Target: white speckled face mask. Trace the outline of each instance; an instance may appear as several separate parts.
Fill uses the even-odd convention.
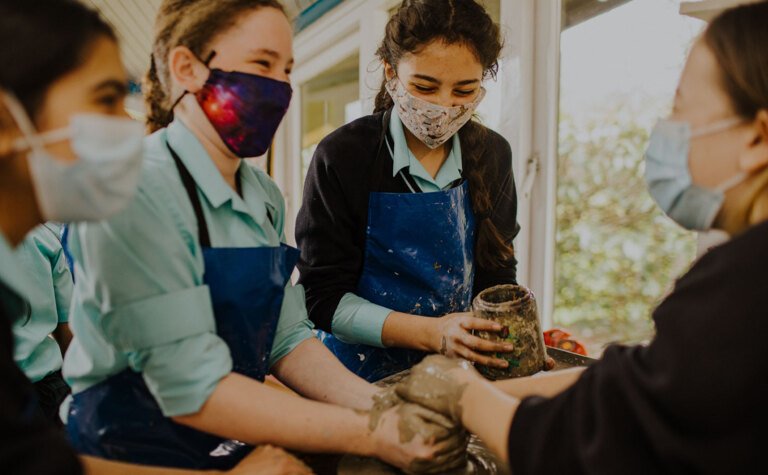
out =
[[[431,103],[415,96],[408,92],[402,82],[395,76],[386,83],[386,88],[394,103],[399,116],[404,125],[422,142],[430,148],[434,149],[445,143],[469,121],[486,94],[485,89],[481,87],[476,97],[472,102],[459,106],[447,107]]]

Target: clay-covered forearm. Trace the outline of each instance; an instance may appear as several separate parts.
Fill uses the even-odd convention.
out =
[[[334,404],[349,408],[366,410],[371,408],[373,395],[377,392],[377,388],[351,372],[318,340],[313,338],[306,340],[278,362],[273,369],[275,376],[283,383],[301,395],[312,400]]]
[[[197,413],[173,418],[176,422],[222,437],[239,440],[253,445],[271,444],[290,449],[312,452],[339,453],[346,452],[366,455],[371,452],[371,440],[367,415],[349,409],[313,401],[286,393],[235,373],[231,373],[222,379],[210,397]]]
[[[569,369],[546,373],[540,373],[534,376],[498,381],[494,383],[496,387],[505,393],[520,399],[531,396],[535,396],[552,397],[560,393],[572,385],[579,379],[585,368],[571,368]]]
[[[382,341],[386,347],[391,347],[406,348],[432,352],[436,351],[434,339],[435,331],[434,332],[435,319],[418,316],[397,312],[392,312],[387,318],[382,329]]]

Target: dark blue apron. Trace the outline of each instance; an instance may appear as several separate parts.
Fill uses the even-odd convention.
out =
[[[371,302],[399,312],[428,317],[437,317],[450,313],[470,310],[474,276],[475,221],[466,181],[459,180],[452,188],[437,192],[423,193],[410,175],[401,171],[401,175],[413,193],[370,193],[364,264],[355,294]],[[348,369],[371,383],[411,367],[425,356],[424,352],[399,348],[379,348],[358,344],[348,344],[325,332],[320,332],[318,336]],[[387,132],[385,114],[383,140]],[[382,154],[380,145],[376,155]]]
[[[229,469],[238,463],[253,448],[237,441],[223,439],[176,423],[163,415],[156,401],[148,389],[140,373],[128,369],[74,396],[70,408],[66,431],[79,453],[141,464],[197,469]],[[205,266],[204,283],[209,286],[216,324],[217,334],[228,344],[233,360],[233,371],[263,381],[268,371],[269,358],[284,296],[284,290],[299,256],[299,250],[288,246],[249,248],[211,248],[208,230],[194,180],[175,152],[170,149],[196,216]]]

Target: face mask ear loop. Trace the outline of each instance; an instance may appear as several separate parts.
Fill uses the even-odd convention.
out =
[[[743,182],[749,175],[745,172],[739,172],[739,173],[718,186],[713,190],[719,193],[724,193],[728,191]]]
[[[9,93],[4,90],[0,90],[0,94],[3,98],[7,108],[10,114],[16,123],[23,136],[14,143],[14,152],[20,152],[30,148],[39,150],[43,148],[44,144],[40,137],[37,136],[36,130],[27,113],[13,94]]]
[[[695,130],[691,130],[690,138],[695,138],[713,134],[725,131],[735,127],[744,122],[743,118],[737,117],[723,120],[710,125],[704,126]]]
[[[189,91],[185,90],[173,103],[169,109],[169,113],[172,112]],[[217,52],[213,49],[202,63],[208,68],[210,63],[215,56]],[[151,60],[154,61],[154,58]]]

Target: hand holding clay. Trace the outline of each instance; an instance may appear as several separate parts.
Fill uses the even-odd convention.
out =
[[[500,352],[510,352],[515,348],[509,343],[493,342],[475,336],[470,332],[475,331],[497,332],[502,330],[502,325],[485,319],[473,317],[471,312],[449,314],[434,320],[435,324],[435,334],[433,338],[433,351],[446,356],[459,357],[488,366],[506,368],[509,364],[506,360],[495,358],[478,353],[479,352],[493,353]]]
[[[424,407],[406,402],[399,398],[392,387],[377,394],[374,398],[374,406],[370,415],[370,427],[379,443],[377,453],[385,461],[402,469],[407,473],[418,474],[439,474],[466,464],[466,449],[469,436],[463,428],[444,416]]]
[[[395,390],[398,396],[409,402],[415,403],[447,416],[456,424],[461,424],[461,408],[460,401],[465,388],[471,379],[480,377],[467,361],[436,355],[430,355],[417,365],[412,368],[411,373],[407,378],[395,386]]]
[[[310,475],[314,473],[302,462],[282,449],[272,446],[264,445],[256,448],[235,467],[226,473],[234,475]]]

